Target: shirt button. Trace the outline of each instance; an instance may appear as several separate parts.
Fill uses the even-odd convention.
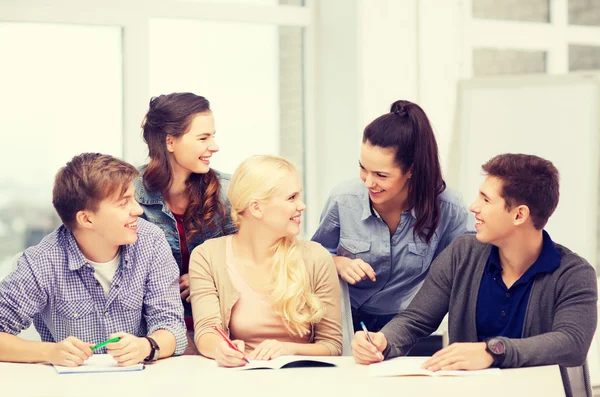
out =
[[[505,311],[501,311],[501,316],[504,316],[502,317],[506,316],[506,312]]]
[[[506,298],[510,298],[510,294],[508,291],[506,294]]]
[[[119,285],[117,284],[114,285],[115,288],[119,288]]]
[[[73,313],[72,317],[75,318],[79,317],[78,316],[78,313]]]
[[[96,284],[97,287],[101,286],[100,282],[97,281]]]
[[[104,316],[108,317],[109,316],[109,312],[107,311],[105,311],[104,314]]]

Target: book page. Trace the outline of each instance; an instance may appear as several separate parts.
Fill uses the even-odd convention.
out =
[[[441,371],[432,372],[421,368],[421,365],[431,357],[399,357],[393,359],[369,365],[369,376],[377,377],[394,376],[482,376],[497,375],[501,374],[500,368],[492,368],[481,370],[473,370],[469,371],[465,370]]]
[[[70,367],[55,365],[54,366],[58,374],[88,373],[113,372],[140,371],[144,369],[144,364],[139,364],[123,367],[119,367],[116,361],[109,354],[95,354],[81,365],[77,367]]]
[[[281,356],[271,360],[250,360],[250,363],[240,367],[230,368],[230,370],[240,370],[263,369],[280,369],[290,367],[335,366],[335,358],[328,356],[307,356],[290,355],[286,356]]]

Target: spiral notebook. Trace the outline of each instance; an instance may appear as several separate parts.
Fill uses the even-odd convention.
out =
[[[54,365],[54,367],[58,374],[94,373],[113,372],[123,372],[140,371],[144,369],[144,364],[139,364],[123,367],[119,367],[116,361],[109,354],[95,354],[81,365],[77,367],[70,367]]]

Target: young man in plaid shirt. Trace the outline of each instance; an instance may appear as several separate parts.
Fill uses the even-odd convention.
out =
[[[163,232],[156,226],[138,218],[143,211],[134,198],[133,181],[139,172],[132,165],[110,156],[94,153],[85,153],[75,157],[57,173],[53,191],[53,204],[63,224],[34,247],[26,249],[16,267],[0,284],[0,361],[19,362],[48,362],[59,365],[78,366],[93,354],[91,346],[111,338],[121,338],[94,353],[110,353],[121,366],[130,365],[182,353],[187,345],[182,303],[179,294],[179,271]],[[33,322],[43,342],[26,341],[15,336],[29,326]]]

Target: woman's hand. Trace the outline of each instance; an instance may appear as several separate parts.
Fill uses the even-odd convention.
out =
[[[260,360],[270,360],[278,357],[282,355],[288,355],[293,354],[288,344],[272,339],[268,339],[260,343],[255,349],[248,357],[249,359]]]
[[[353,285],[367,278],[374,282],[376,281],[376,274],[371,266],[362,260],[360,259],[352,259],[340,256],[335,256],[334,261],[338,274],[348,283]]]
[[[226,341],[222,340],[216,345],[215,355],[215,359],[218,365],[222,367],[238,367],[246,365],[247,363],[244,359],[243,353],[245,349],[245,345],[243,341],[239,340],[233,340],[232,343],[239,351],[231,348]]]

